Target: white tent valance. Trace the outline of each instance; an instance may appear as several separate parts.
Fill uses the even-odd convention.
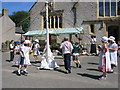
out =
[[[49,34],[76,34],[83,33],[83,28],[81,26],[80,28],[76,27],[77,28],[65,28],[53,29],[49,29]],[[28,36],[41,35],[45,35],[46,34],[46,30],[31,30],[33,31],[29,31],[23,35]]]

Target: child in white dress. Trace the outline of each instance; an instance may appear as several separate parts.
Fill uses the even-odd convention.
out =
[[[35,43],[33,46],[34,57],[36,61],[34,62],[38,62],[38,57],[40,54],[39,49],[40,47],[38,38],[37,40],[36,38]]]
[[[30,45],[30,41],[29,40],[25,40],[24,45],[21,47],[20,52],[20,58],[21,56],[18,70],[18,74],[20,77],[21,74],[22,68],[24,65],[25,68],[23,72],[25,73],[23,74],[27,74],[27,68],[30,63],[29,54],[31,49]]]

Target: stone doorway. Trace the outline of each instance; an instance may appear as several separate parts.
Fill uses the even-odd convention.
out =
[[[115,38],[116,43],[118,43],[118,41],[120,37],[119,33],[120,34],[119,26],[109,26],[108,29],[108,38],[110,36],[114,36]]]

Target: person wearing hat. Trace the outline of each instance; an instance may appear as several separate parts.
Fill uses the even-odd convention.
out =
[[[35,39],[35,42],[33,46],[33,50],[34,54],[35,62],[38,62],[38,57],[40,52],[39,51],[40,45],[39,44],[39,40],[37,39]]]
[[[14,66],[18,66],[20,62],[21,57],[19,56],[17,60],[14,62],[13,61],[13,66],[16,65]],[[20,48],[21,50],[21,47],[25,46],[24,45],[24,41],[21,41]],[[19,50],[19,52],[20,52],[20,51]]]
[[[66,68],[67,72],[66,71],[67,74],[71,73],[71,55],[73,48],[72,44],[70,44],[72,43],[68,41],[68,38],[64,38],[64,42],[61,44],[60,48],[62,49],[64,57],[65,70]]]
[[[100,49],[101,51],[100,52],[100,56],[98,69],[103,72],[103,73],[99,79],[100,80],[108,78],[107,77],[107,71],[108,73],[111,69],[111,66],[109,54],[108,43],[108,39],[105,35],[104,38],[103,36],[101,40],[102,44],[102,48]]]
[[[19,54],[20,50],[20,41],[15,41],[15,51],[14,49],[15,52],[14,53],[19,55],[20,53]]]
[[[118,46],[115,42],[115,38],[112,36],[110,36],[109,39],[109,51],[111,64],[111,69],[112,67],[111,72],[115,72],[113,70],[113,68],[117,66],[117,54]]]
[[[23,71],[24,74],[28,74],[27,69],[28,65],[30,65],[29,53],[30,53],[31,48],[30,43],[32,43],[28,40],[26,40],[25,39],[24,44],[25,45],[21,46],[20,51],[20,60],[18,69],[17,73],[20,77],[21,75],[22,68],[24,65],[25,69]]]

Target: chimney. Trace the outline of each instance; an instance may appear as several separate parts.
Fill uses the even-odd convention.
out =
[[[8,10],[4,8],[2,11],[2,16],[6,15],[7,17],[8,15]]]

